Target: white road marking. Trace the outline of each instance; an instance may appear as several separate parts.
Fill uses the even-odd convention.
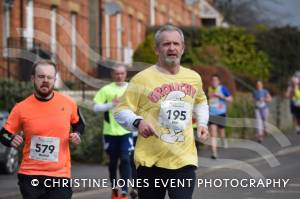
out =
[[[300,146],[293,146],[291,147],[290,147],[283,149],[279,151],[278,151],[276,155],[281,155],[279,156],[284,155],[285,155],[296,152],[300,150]]]
[[[79,198],[86,197],[92,195],[98,194],[111,191],[111,189],[109,188],[102,188],[98,189],[94,189],[80,192],[77,192],[73,193],[72,199],[73,198]]]
[[[291,187],[300,187],[300,184],[296,184],[292,183],[287,186]]]
[[[292,190],[267,190],[266,193],[279,194],[300,194],[300,189],[299,191],[297,190],[298,191]]]

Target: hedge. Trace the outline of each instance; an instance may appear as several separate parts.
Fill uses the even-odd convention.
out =
[[[103,142],[102,127],[103,119],[102,114],[97,114],[87,108],[81,107],[80,109],[83,116],[85,120],[85,124],[86,126],[85,131],[81,138],[82,140],[81,144],[77,146],[71,145],[72,157],[72,159],[78,161],[82,162],[97,163],[105,163],[106,161],[104,153]]]
[[[33,93],[33,88],[31,82],[26,82],[18,81],[11,79],[0,79],[0,110],[3,110],[10,111],[17,102],[19,102],[29,95]]]

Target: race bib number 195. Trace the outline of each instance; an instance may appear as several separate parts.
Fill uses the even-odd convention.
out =
[[[162,127],[163,127],[175,130],[184,130],[187,126],[190,121],[192,108],[191,104],[188,103],[183,101],[171,101],[168,100],[161,103],[160,115],[159,116],[159,121]]]
[[[58,162],[59,148],[60,139],[55,137],[34,136],[33,136],[32,135],[30,149],[30,153],[29,158],[35,160],[49,161],[54,162]]]

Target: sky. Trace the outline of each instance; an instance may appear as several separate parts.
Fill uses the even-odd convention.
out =
[[[275,17],[282,16],[281,18],[281,22],[285,25],[287,24],[291,25],[296,26],[300,29],[300,0],[277,0],[278,3],[271,3],[270,1],[266,0],[261,0],[268,8],[269,6],[271,10],[274,10],[274,12],[267,14],[271,17]]]

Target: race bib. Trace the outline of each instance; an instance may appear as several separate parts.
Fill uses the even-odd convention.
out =
[[[34,136],[33,136],[32,135],[30,149],[30,153],[29,158],[35,160],[49,161],[54,162],[58,162],[59,150],[60,143],[60,139],[55,137]]]
[[[189,123],[191,118],[192,106],[191,104],[183,101],[165,100],[167,101],[162,102],[161,105],[160,109],[159,122],[162,127],[174,130],[178,130],[182,131],[187,128],[187,126]]]
[[[256,107],[258,108],[262,108],[266,107],[266,105],[265,101],[256,101]]]
[[[212,98],[210,99],[209,100],[209,106],[213,107],[214,108],[218,108],[220,104],[220,102],[218,98]]]
[[[300,100],[298,100],[294,99],[293,102],[295,106],[300,107]]]

